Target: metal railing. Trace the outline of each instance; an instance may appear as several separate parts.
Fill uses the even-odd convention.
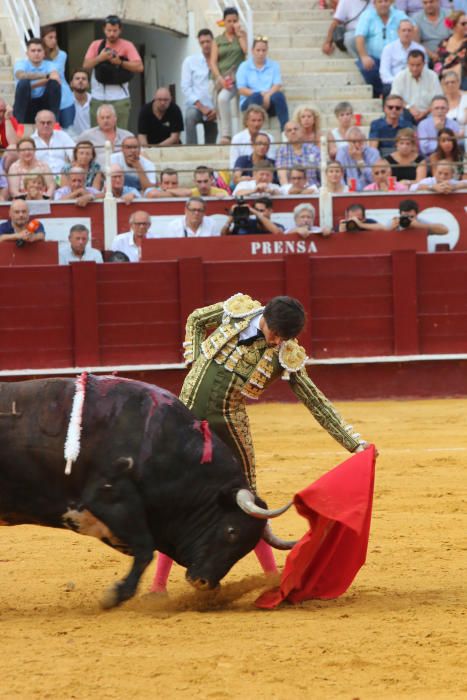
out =
[[[222,15],[225,8],[228,7],[235,7],[238,11],[241,22],[244,24],[247,34],[247,41],[248,51],[250,54],[253,41],[253,13],[248,0],[216,0],[216,4],[220,14]]]
[[[26,51],[26,42],[30,37],[40,37],[40,21],[34,0],[5,0],[5,4],[9,17],[13,24],[17,36],[24,51]]]

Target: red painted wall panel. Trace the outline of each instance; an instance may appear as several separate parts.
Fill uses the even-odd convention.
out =
[[[170,262],[96,266],[92,263],[61,267],[2,268],[0,276],[0,368],[5,369],[63,367],[90,365],[177,363],[181,361],[181,343],[187,314],[194,308],[223,299],[240,290],[265,302],[274,295],[288,293],[300,295],[308,314],[308,325],[301,339],[311,355],[320,358],[403,354],[467,352],[467,253],[414,254],[409,251],[399,251],[390,256],[347,258],[308,258],[293,256],[281,261],[203,263],[199,258]]]

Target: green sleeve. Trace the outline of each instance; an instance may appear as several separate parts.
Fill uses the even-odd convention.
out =
[[[206,331],[206,327],[219,325],[222,319],[224,312],[224,302],[220,302],[209,306],[197,309],[189,315],[186,325],[184,348],[184,353],[187,363],[194,362],[200,354],[201,345],[205,338]]]
[[[290,384],[293,392],[312,414],[319,424],[339,443],[350,452],[354,452],[361,442],[363,442],[359,434],[353,431],[353,427],[345,422],[331,403],[309,378],[305,368],[291,375]]]

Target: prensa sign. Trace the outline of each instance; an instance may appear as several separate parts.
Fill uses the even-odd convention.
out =
[[[313,235],[313,240],[308,239],[304,240],[288,240],[278,239],[255,241],[250,243],[251,256],[267,256],[276,255],[299,254],[312,254],[318,252],[318,247],[316,242],[319,238]]]
[[[420,252],[427,251],[428,230],[415,229],[400,231],[389,231],[382,229],[373,231],[364,231],[356,233],[336,233],[326,237],[319,234],[311,234],[309,238],[303,239],[296,234],[286,235],[274,235],[268,234],[252,236],[248,235],[205,238],[156,238],[143,241],[142,254],[142,261],[158,261],[177,260],[185,258],[199,258],[206,261],[229,261],[279,260],[291,255],[316,256],[339,256],[388,254],[396,250],[414,250]]]

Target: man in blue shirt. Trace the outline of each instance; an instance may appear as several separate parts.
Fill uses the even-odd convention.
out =
[[[256,37],[253,42],[252,57],[240,64],[236,76],[236,82],[240,98],[240,107],[243,112],[252,104],[256,104],[262,106],[270,116],[277,116],[282,130],[289,119],[288,106],[282,88],[282,79],[278,63],[267,58],[268,42],[266,37]]]
[[[437,140],[439,131],[446,128],[450,129],[456,134],[460,133],[461,127],[457,121],[447,117],[449,106],[447,98],[443,95],[435,95],[431,102],[430,115],[418,123],[417,134],[419,145],[420,154],[427,157],[437,149]]]
[[[398,28],[402,19],[409,19],[404,12],[391,6],[391,0],[374,0],[374,7],[370,7],[362,13],[358,21],[355,31],[356,48],[359,56],[356,63],[366,83],[372,85],[374,98],[379,97],[383,92],[383,87],[379,73],[381,55],[384,47],[398,38]]]
[[[11,240],[16,242],[19,247],[27,243],[33,243],[37,241],[45,239],[45,232],[42,223],[32,220],[28,229],[29,219],[29,210],[27,202],[21,199],[16,199],[11,204],[9,210],[9,219],[0,224],[0,242]]]
[[[379,150],[383,158],[395,150],[395,140],[398,131],[403,128],[413,128],[413,122],[404,116],[404,106],[402,98],[397,95],[391,94],[384,97],[384,117],[372,121],[370,125],[370,130],[369,134],[370,146]]]
[[[347,145],[341,146],[337,149],[336,161],[340,163],[345,173],[345,179],[351,190],[361,191],[366,186],[373,182],[372,170],[371,166],[381,157],[377,149],[365,145],[366,143],[365,135],[359,127],[351,127],[346,134]]]
[[[27,41],[27,58],[16,61],[14,67],[14,74],[16,85],[13,114],[19,123],[33,124],[37,113],[45,109],[53,112],[57,121],[59,116],[61,97],[60,77],[53,62],[46,60],[44,50],[40,39],[32,38]]]

